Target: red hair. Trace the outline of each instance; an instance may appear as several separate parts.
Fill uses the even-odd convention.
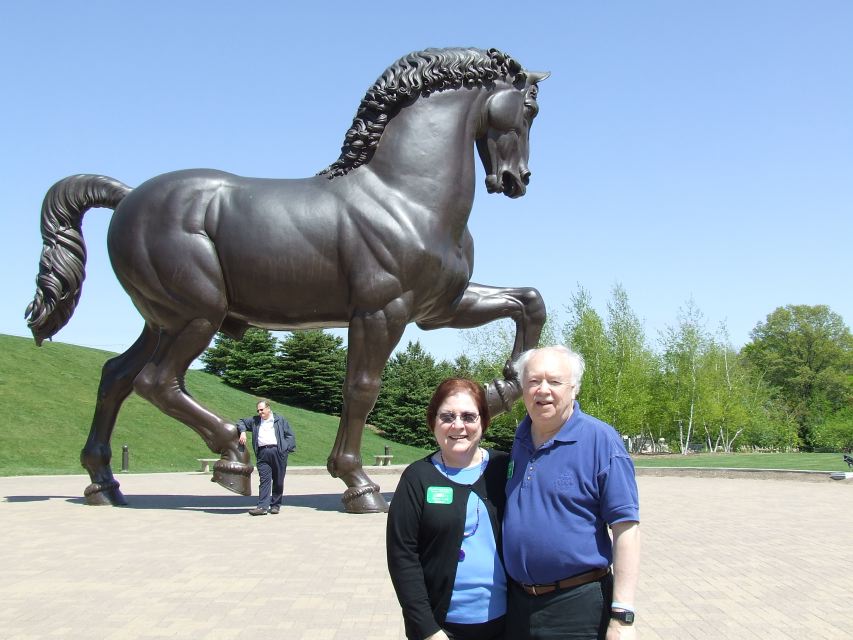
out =
[[[426,415],[429,428],[433,429],[439,408],[446,398],[455,394],[466,393],[472,397],[477,405],[483,435],[487,431],[490,421],[490,415],[484,387],[479,383],[466,378],[448,378],[441,382],[436,389],[427,407]]]

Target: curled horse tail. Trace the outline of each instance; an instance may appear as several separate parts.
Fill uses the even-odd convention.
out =
[[[41,229],[43,244],[34,300],[27,306],[25,317],[36,342],[40,346],[45,338],[51,338],[66,324],[72,315],[80,297],[85,276],[86,249],[82,231],[82,218],[86,211],[93,207],[105,207],[115,209],[122,200],[132,189],[126,185],[109,177],[97,175],[74,175],[59,181],[47,192],[42,206],[41,219]]]

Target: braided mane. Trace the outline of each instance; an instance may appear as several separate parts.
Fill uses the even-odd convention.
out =
[[[359,106],[351,128],[347,131],[339,158],[317,175],[325,175],[330,179],[343,175],[371,159],[386,125],[402,108],[413,102],[420,96],[428,96],[431,92],[488,85],[497,80],[505,80],[512,83],[525,82],[526,73],[517,61],[497,49],[484,50],[472,48],[445,48],[416,51],[401,58],[389,67],[367,91]]]

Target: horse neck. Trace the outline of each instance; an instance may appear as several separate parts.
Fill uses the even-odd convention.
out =
[[[383,185],[399,192],[409,202],[452,217],[464,228],[473,203],[475,183],[474,141],[480,115],[487,95],[485,90],[477,88],[446,91],[419,98],[415,103],[401,110],[387,125],[375,154],[366,167],[369,172],[380,179]]]

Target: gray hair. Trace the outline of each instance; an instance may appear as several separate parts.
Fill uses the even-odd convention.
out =
[[[582,355],[562,345],[552,345],[529,350],[521,354],[515,361],[514,366],[523,384],[526,374],[526,370],[529,362],[532,357],[537,354],[544,351],[550,351],[558,354],[566,358],[570,366],[571,372],[571,380],[578,393],[580,390],[581,380],[585,370],[585,362]]]

